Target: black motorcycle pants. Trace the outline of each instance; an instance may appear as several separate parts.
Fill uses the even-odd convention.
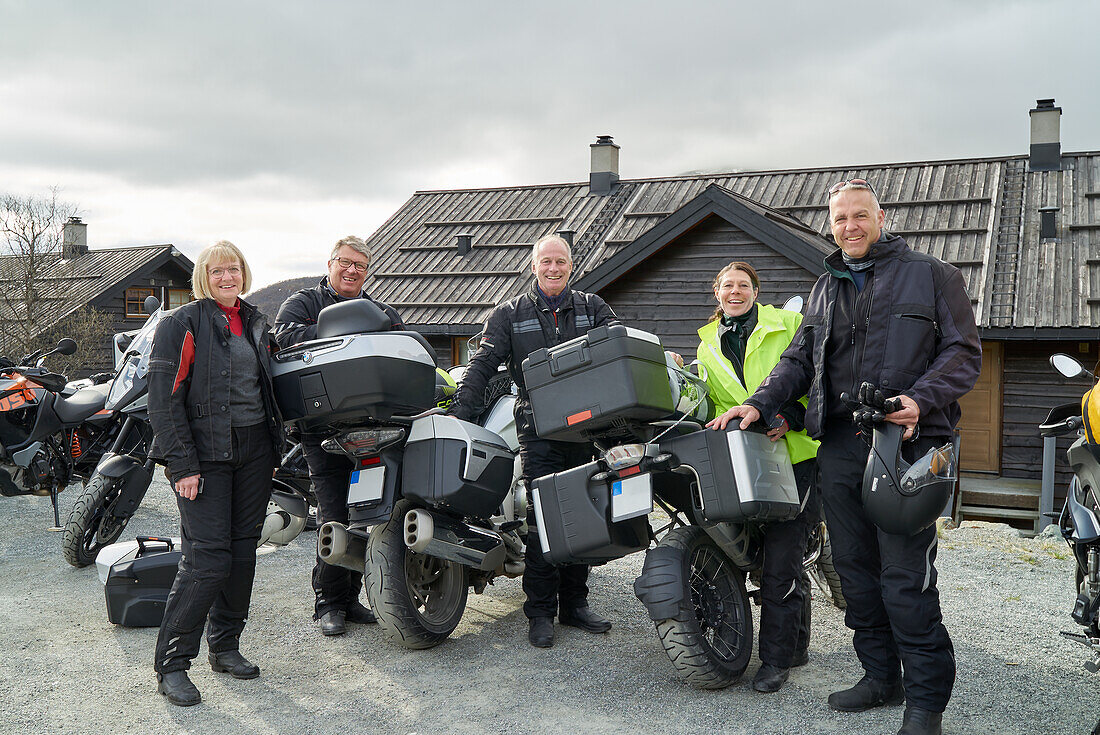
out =
[[[301,441],[318,505],[318,524],[334,521],[346,524],[349,519],[347,501],[349,480],[353,465],[348,457],[327,452],[321,446],[322,437],[314,434],[303,434]],[[325,563],[317,556],[312,575],[312,584],[315,594],[315,620],[333,610],[346,611],[349,606],[358,599],[363,586],[363,573]]]
[[[845,623],[854,632],[853,645],[866,674],[881,680],[896,681],[902,674],[907,704],[935,712],[943,712],[952,692],[956,669],[952,642],[942,621],[935,564],[938,542],[935,524],[913,536],[887,534],[877,528],[865,514],[862,503],[862,479],[870,448],[851,422],[831,420],[826,425],[818,457],[820,488],[837,570],[847,604]],[[947,443],[947,438],[921,437],[903,446],[903,457],[911,462],[932,447]]]
[[[269,426],[263,424],[233,428],[232,457],[228,462],[200,462],[203,488],[193,501],[176,496],[181,518],[182,554],[178,570],[168,597],[155,649],[155,670],[159,673],[188,669],[193,658],[198,654],[204,625],[207,631],[207,644],[211,653],[238,649],[240,636],[246,622],[255,572],[256,552],[271,492],[272,468],[276,465]]]
[[[569,611],[587,606],[589,566],[585,564],[574,564],[556,567],[545,559],[537,531],[533,507],[529,506],[527,517],[529,532],[526,539],[525,570],[522,579],[522,588],[527,598],[523,609],[527,618],[553,617],[561,611]],[[530,490],[534,479],[576,467],[592,460],[592,451],[589,444],[530,439],[520,437],[520,451],[523,469],[523,479]]]
[[[767,524],[763,530],[763,556],[761,574],[761,603],[759,645],[759,656],[762,662],[780,668],[789,668],[796,654],[808,648],[810,632],[810,599],[808,583],[802,567],[812,523],[817,516],[816,479],[817,466],[813,458],[794,465],[795,478],[803,504],[800,513],[792,520]]]

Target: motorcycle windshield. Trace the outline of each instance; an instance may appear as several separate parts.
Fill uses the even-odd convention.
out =
[[[164,309],[157,309],[149,318],[130,344],[112,383],[105,406],[109,410],[117,410],[127,406],[146,391],[148,368],[156,327],[164,313]]]

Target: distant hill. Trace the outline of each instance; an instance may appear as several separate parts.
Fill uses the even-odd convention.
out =
[[[314,286],[321,280],[321,274],[283,280],[254,291],[247,296],[246,300],[254,305],[262,312],[268,316],[269,320],[273,323],[279,308],[285,299],[291,294],[301,289]]]

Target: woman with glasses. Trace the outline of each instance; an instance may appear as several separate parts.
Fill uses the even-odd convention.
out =
[[[802,562],[811,525],[818,515],[815,485],[817,442],[808,437],[803,426],[804,404],[794,400],[780,409],[767,435],[774,441],[784,441],[793,465],[803,506],[796,519],[768,524],[764,527],[759,646],[761,665],[751,684],[759,692],[775,692],[787,681],[790,668],[807,664],[810,627],[809,589],[804,579]],[[748,398],[776,365],[801,324],[801,314],[757,303],[760,286],[759,276],[750,264],[734,261],[718,272],[712,287],[718,306],[710,322],[698,330],[701,342],[696,355],[706,371],[706,381],[718,416],[707,427],[723,430],[732,415],[730,409]]]
[[[260,671],[239,652],[240,638],[248,613],[256,560],[256,548],[271,491],[272,469],[277,466],[283,438],[271,383],[270,360],[271,338],[266,317],[239,297],[251,287],[251,272],[239,248],[224,240],[200,252],[191,278],[195,300],[167,313],[157,326],[150,363],[149,410],[156,448],[177,497],[182,529],[182,559],[167,602],[154,653],[159,690],[173,705],[196,705],[202,698],[186,672],[197,653],[205,624],[211,669],[243,680],[257,677]]]

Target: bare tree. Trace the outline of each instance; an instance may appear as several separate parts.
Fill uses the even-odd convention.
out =
[[[14,361],[36,349],[53,347],[60,336],[72,336],[81,348],[70,358],[57,357],[51,361],[52,369],[76,371],[83,365],[103,363],[103,338],[109,333],[111,321],[109,317],[86,307],[73,310],[67,294],[73,272],[63,259],[64,223],[78,212],[75,206],[60,199],[58,190],[54,188],[45,196],[0,195],[0,312],[0,353]]]

